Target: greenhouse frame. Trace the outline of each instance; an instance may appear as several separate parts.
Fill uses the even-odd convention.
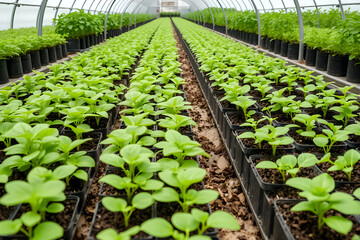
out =
[[[22,239],[37,240],[237,240],[360,240],[360,0],[0,0],[0,240]]]

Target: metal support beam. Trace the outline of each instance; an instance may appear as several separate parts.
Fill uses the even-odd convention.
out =
[[[90,6],[89,7],[88,13],[90,13],[92,5],[94,4],[95,0],[93,0]]]
[[[226,23],[225,28],[225,33],[227,36],[228,32],[228,28],[227,15],[224,9],[219,1],[220,0],[216,0],[220,6],[224,15],[225,19],[225,25]]]
[[[70,13],[71,13],[75,4],[77,0],[73,0],[73,2],[70,9]]]
[[[342,1],[340,0],[338,0],[341,13],[342,16],[342,20],[345,21],[345,17],[346,19],[345,14],[343,7]]]
[[[257,17],[258,25],[258,44],[260,47],[261,43],[261,26],[260,15],[257,7],[254,1],[255,0],[250,0],[253,6]]]
[[[15,12],[16,12],[17,5],[15,4],[13,7],[11,16],[10,25],[10,29],[13,29],[14,25]],[[18,3],[19,1],[20,0],[16,0],[15,3]]]
[[[83,9],[87,1],[88,0],[84,0],[84,1],[81,7],[81,11]]]
[[[100,0],[96,6],[95,10],[94,8],[94,12],[95,14],[100,4],[103,0]]]
[[[101,7],[99,12],[102,12],[104,7],[109,0],[105,0],[104,4],[101,6],[103,7]],[[111,2],[111,0],[110,0],[110,4]],[[108,7],[110,5],[109,3]],[[106,9],[107,9],[107,8],[106,7]]]
[[[107,13],[105,18],[104,29],[104,39],[107,39],[107,25],[108,19],[111,9],[116,1],[117,0],[113,0],[109,9]]]
[[[273,13],[275,11],[274,8],[274,7],[271,0],[269,0],[269,2],[271,6]]]
[[[126,6],[125,7],[123,12],[121,16],[120,29],[121,31],[122,27],[123,19],[125,13],[127,9],[131,4],[134,0],[130,0]]]
[[[301,62],[303,61],[304,57],[304,42],[303,44],[304,36],[304,27],[302,15],[301,9],[298,0],[294,0],[295,5],[297,13],[298,19],[299,29],[300,33],[299,44],[299,56],[298,60]]]
[[[47,0],[43,0],[41,4],[38,12],[36,26],[38,30],[38,35],[41,36],[42,36],[42,31],[43,23],[44,13],[46,8]]]
[[[316,0],[313,0],[314,4],[316,8],[317,15],[318,19],[318,28],[322,27],[321,26],[320,19],[320,14],[318,6]]]
[[[245,10],[248,10],[247,6],[244,1],[245,0],[241,0],[245,7]]]
[[[58,6],[57,5],[55,12],[54,17],[56,20],[58,13],[58,11],[63,0],[60,0]]]
[[[281,0],[282,3],[284,7],[285,11],[286,14],[287,12],[287,8],[284,2],[284,0]]]
[[[138,4],[137,4],[130,14],[129,23],[128,28],[128,32],[130,29],[130,25],[133,14],[136,10],[144,1],[145,0],[143,0]],[[135,25],[136,23],[136,18],[135,20]]]

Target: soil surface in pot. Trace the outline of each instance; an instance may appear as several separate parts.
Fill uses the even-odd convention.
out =
[[[285,184],[286,180],[290,179],[292,175],[288,174],[284,174],[286,179],[284,183],[282,176],[278,170],[276,169],[265,169],[257,168],[257,172],[258,171],[260,176],[264,182],[268,183],[279,184]],[[314,168],[310,167],[306,168],[301,168],[299,172],[297,173],[296,177],[301,177],[312,178],[318,175],[314,172]],[[263,161],[276,161],[276,159],[271,160],[265,157],[260,159],[254,159],[256,160],[252,162],[256,165],[255,166],[259,163]]]
[[[61,213],[54,214],[46,213],[45,217],[47,221],[52,221],[58,223],[64,230],[64,231],[68,229],[72,219],[76,204],[77,201],[74,199],[67,199],[63,202],[61,202],[64,206],[64,211],[60,212]],[[31,207],[28,205],[22,205],[20,209],[15,218],[19,218],[22,214],[26,212],[31,211]]]
[[[96,235],[103,230],[110,228],[116,229],[117,232],[122,232],[134,226],[140,225],[143,222],[151,218],[152,216],[152,207],[142,210],[135,210],[131,216],[128,228],[125,227],[124,223],[123,214],[120,212],[115,213],[107,210],[104,206],[100,205],[98,209],[96,217],[93,228],[90,236],[96,239]],[[140,232],[132,238],[143,239],[150,237],[146,233]]]
[[[99,141],[100,141],[99,135],[91,134],[83,134],[83,139],[88,138],[92,138],[91,140],[87,141],[80,145],[79,151],[88,151],[86,152],[94,151],[97,149]],[[64,134],[72,139],[72,141],[73,141],[77,139],[75,134],[71,133],[66,133]],[[77,152],[77,149],[76,150]]]
[[[342,171],[328,171],[328,170],[332,165],[331,163],[325,162],[327,163],[322,163],[318,164],[318,166],[322,172],[324,172],[328,173],[333,177],[335,181],[348,181],[348,178],[346,174]],[[360,162],[358,161],[354,166],[354,168],[351,175],[351,181],[354,182],[359,182],[360,184]]]
[[[0,221],[5,220],[9,218],[11,213],[14,211],[15,207],[8,207],[0,205]],[[1,192],[0,195],[1,197]]]
[[[356,224],[355,218],[351,216],[346,217],[354,222],[353,227],[351,232],[346,236],[338,233],[331,229],[325,225],[322,232],[319,231],[317,227],[317,216],[310,212],[292,212],[290,209],[296,204],[280,203],[278,205],[280,212],[284,218],[285,221],[289,227],[295,239],[300,240],[336,240],[343,239],[350,240],[354,234],[360,234],[360,224]],[[329,216],[336,215],[341,216],[340,214],[333,211],[329,211]]]

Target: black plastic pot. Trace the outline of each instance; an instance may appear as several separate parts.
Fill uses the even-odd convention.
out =
[[[94,35],[90,35],[89,38],[90,42],[90,46],[96,45],[95,44],[95,40]]]
[[[252,39],[251,44],[256,45],[258,45],[258,34],[252,33],[251,36],[252,34]]]
[[[282,41],[281,44],[280,55],[284,57],[287,57],[288,51],[288,44],[289,46],[288,42]]]
[[[277,40],[276,38],[275,42],[274,51],[275,54],[280,54],[281,52],[281,40]]]
[[[9,77],[8,73],[6,60],[0,60],[0,84],[1,84],[9,82]]]
[[[261,46],[262,48],[266,49],[266,43],[267,37],[263,37],[262,39],[261,37]]]
[[[21,59],[19,56],[11,59],[8,59],[6,62],[9,78],[15,78],[22,77],[23,75],[23,71],[22,66]]]
[[[90,43],[90,38],[91,37],[87,36],[85,38],[85,44],[86,48],[89,48],[91,46]]]
[[[49,47],[48,50],[49,58],[49,62],[52,63],[56,62],[57,61],[56,48],[54,47]]]
[[[22,65],[23,73],[28,73],[32,71],[32,67],[31,56],[30,54],[26,54],[21,56],[21,61]]]
[[[41,65],[44,66],[48,65],[49,63],[49,57],[48,50],[46,47],[45,49],[41,49],[40,52]]]
[[[40,51],[34,51],[36,52],[32,52],[30,53],[31,57],[32,69],[37,69],[41,68],[41,64]]]
[[[92,236],[93,234],[94,225],[97,219],[102,217],[101,216],[101,215],[97,213],[101,210],[100,209],[104,208],[100,200],[96,205],[95,212],[93,216],[89,231],[87,237],[88,240],[93,240],[97,239]],[[151,214],[152,215],[147,217],[151,218],[154,218],[155,216],[155,204],[151,205],[153,206],[149,206],[152,208]],[[152,235],[140,240],[149,240],[153,239]],[[139,240],[141,239],[134,238],[130,238],[133,240]],[[143,210],[136,210],[139,211],[145,211]],[[139,225],[141,224],[140,222]]]
[[[79,49],[81,49],[81,39],[68,39],[67,42],[68,40],[67,46],[67,50],[71,52],[75,51]]]
[[[299,44],[295,44],[291,43],[288,46],[288,50],[287,57],[290,59],[294,60],[298,59],[299,55]]]
[[[314,49],[310,49],[312,48],[307,47],[306,51],[305,64],[308,66],[315,66],[316,62],[316,52],[318,52]]]
[[[334,76],[338,76],[341,77],[346,75],[348,62],[348,57],[339,55],[332,56],[334,55],[329,54],[328,60],[328,64],[327,73]]]
[[[359,83],[360,81],[360,62],[359,60],[351,59],[353,60],[349,60],[348,65],[346,76],[346,80],[350,82]]]
[[[61,45],[57,45],[55,48],[56,50],[56,54],[57,60],[59,60],[63,58],[62,51],[62,46]]]
[[[277,206],[278,206],[279,203],[298,203],[302,200],[276,200],[274,204],[275,209],[274,224],[273,234],[272,235],[273,239],[280,240],[294,240],[294,238],[284,219]]]
[[[68,196],[77,196],[79,198],[78,209],[77,207],[78,213],[81,213],[81,211],[85,203],[90,186],[90,181],[86,181],[88,182],[84,182],[84,186],[83,187],[80,191],[74,192],[66,192],[65,190],[65,195]],[[88,175],[88,179],[90,179],[90,170],[88,167],[87,171]]]
[[[71,216],[72,216],[70,221],[66,229],[64,229],[64,233],[62,239],[73,239],[74,235],[76,231],[77,221],[78,221],[80,216],[78,213],[79,202],[79,198],[76,196],[67,196],[66,200],[75,200],[76,202],[75,207],[74,205],[74,210]],[[29,239],[29,238],[22,234],[16,234],[18,235],[7,236],[3,237],[4,240],[17,239]],[[15,215],[19,215],[21,210],[21,206],[20,205],[15,214]]]
[[[315,68],[318,70],[325,71],[327,70],[328,62],[328,55],[330,54],[317,50],[316,55],[316,61]]]
[[[266,49],[269,49],[270,41],[271,39],[268,37],[266,37],[266,41],[265,46]]]
[[[63,44],[61,45],[62,49],[62,57],[65,58],[68,56],[67,45],[65,44]]]
[[[270,52],[274,52],[275,50],[275,40],[273,39],[268,38],[270,39],[268,45],[268,49]]]
[[[83,38],[80,38],[80,49],[85,49],[86,47],[86,41],[85,37],[81,37]]]

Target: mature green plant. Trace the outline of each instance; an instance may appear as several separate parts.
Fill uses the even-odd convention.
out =
[[[304,178],[294,178],[287,180],[286,185],[302,190],[299,195],[307,200],[303,201],[292,207],[291,211],[309,211],[313,213],[318,217],[317,226],[319,231],[323,231],[323,226],[326,225],[336,231],[343,234],[348,234],[352,227],[353,223],[349,220],[342,216],[326,216],[326,213],[331,210],[334,210],[347,215],[356,215],[360,214],[360,202],[354,200],[354,199],[351,195],[341,192],[330,193],[335,189],[335,183],[329,174],[324,173],[312,179]]]

